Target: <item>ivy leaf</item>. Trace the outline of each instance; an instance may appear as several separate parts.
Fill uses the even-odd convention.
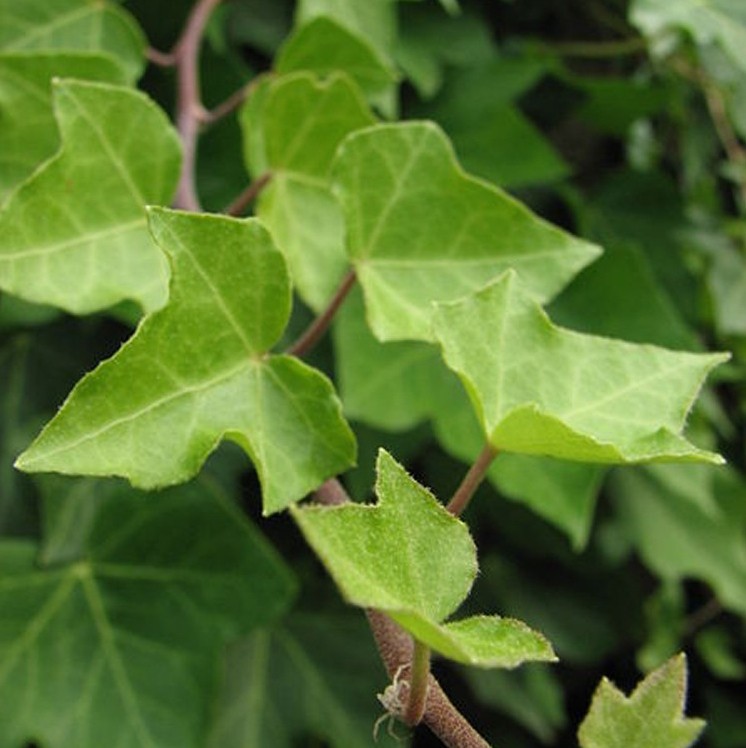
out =
[[[0,744],[18,746],[32,740],[59,748],[89,748],[111,743],[112,725],[116,725],[116,745],[122,748],[196,748],[203,744],[211,698],[216,688],[217,664],[226,641],[275,619],[287,606],[294,589],[292,579],[271,548],[221,494],[195,484],[152,496],[135,493],[122,484],[109,482],[91,493],[94,518],[86,529],[82,556],[68,564],[43,565],[32,542],[6,540],[0,544],[2,629],[0,633],[0,701],[3,705]]]
[[[364,291],[371,330],[381,340],[409,339],[432,340],[432,301],[450,301],[481,287],[509,268],[517,269],[535,295],[543,301],[555,294],[573,275],[597,256],[599,249],[548,224],[499,189],[462,172],[445,135],[433,123],[417,122],[393,125],[379,125],[351,135],[341,144],[333,170],[336,192],[342,204],[348,225],[348,251]]]
[[[54,84],[53,100],[62,142],[60,151],[33,174],[7,201],[0,216],[0,288],[31,301],[53,305],[80,315],[109,307],[126,299],[137,301],[146,311],[163,305],[167,294],[167,264],[147,232],[145,205],[168,203],[174,193],[180,169],[179,143],[163,112],[141,93],[125,88],[87,82],[61,81]]]
[[[66,77],[115,83],[125,83],[124,77],[111,57],[100,54],[58,54],[0,53],[0,142],[4,143],[0,155],[0,204],[4,201],[9,191],[32,173],[38,164],[53,155],[58,145],[58,136],[52,108],[51,83],[53,77]]]
[[[226,656],[226,672],[216,718],[208,743],[208,748],[255,748],[260,745],[275,748],[293,748],[309,742],[309,736],[323,740],[333,748],[369,748],[373,726],[381,708],[372,696],[388,678],[372,643],[369,629],[358,616],[329,614],[323,616],[294,611],[283,625],[254,632],[231,647]],[[377,744],[392,747],[398,742],[383,729],[379,732]],[[250,704],[262,704],[260,709],[246,708]]]
[[[242,111],[244,146],[248,169],[256,176],[271,171],[273,179],[262,193],[256,213],[268,227],[286,257],[296,287],[301,297],[313,308],[319,310],[329,299],[348,265],[344,249],[344,225],[341,209],[329,190],[327,176],[334,153],[339,143],[348,133],[374,123],[374,118],[356,86],[346,75],[334,74],[322,82],[310,73],[299,73],[274,79],[263,86],[258,97],[252,97]]]
[[[687,673],[685,656],[681,653],[647,676],[628,698],[604,677],[594,695],[590,710],[580,727],[578,735],[582,748],[673,748],[687,748],[695,742],[705,725],[703,720],[683,717],[685,704]]]
[[[338,507],[293,508],[294,514],[306,538],[327,567],[346,599],[352,604],[383,610],[416,638],[451,659],[485,667],[513,667],[528,659],[553,660],[554,655],[548,642],[521,622],[497,617],[478,616],[454,622],[441,623],[465,600],[477,572],[476,551],[466,526],[450,514],[432,495],[409,476],[385,451],[381,450],[378,457],[376,490],[379,500],[377,505],[346,505]]]
[[[432,423],[436,438],[445,451],[467,464],[472,464],[484,446],[484,436],[466,395],[456,375],[445,364],[435,345],[416,341],[399,341],[382,343],[374,338],[365,321],[362,297],[358,289],[353,289],[335,321],[334,337],[337,380],[346,415],[350,418],[387,431],[401,431],[412,428],[426,420]],[[529,455],[504,454],[489,467],[488,478],[502,494],[525,505],[568,535],[575,549],[582,549],[588,539],[597,494],[603,474],[602,467]]]
[[[299,26],[279,50],[275,63],[276,72],[283,74],[303,70],[311,71],[325,77],[341,70],[352,77],[369,100],[377,104],[386,111],[390,106],[389,102],[397,76],[395,71],[385,58],[371,45],[365,36],[361,36],[349,30],[335,20],[325,16],[318,16]]]
[[[151,227],[157,242],[168,252],[174,266],[169,305],[146,319],[125,346],[79,383],[57,415],[18,460],[20,469],[96,475],[122,475],[138,487],[152,488],[184,481],[193,476],[223,437],[236,441],[251,457],[259,474],[266,514],[283,508],[354,463],[354,439],[342,416],[331,384],[321,373],[292,357],[265,355],[282,334],[290,313],[290,288],[284,262],[266,230],[256,219],[243,220],[151,209]]]
[[[499,450],[543,455],[586,462],[624,463],[659,460],[723,462],[718,455],[696,448],[681,435],[687,414],[709,370],[729,357],[725,354],[700,354],[680,352],[581,334],[554,326],[511,270],[496,282],[463,301],[438,306],[434,328],[442,344],[445,360],[461,377],[489,442]]]
[[[87,0],[0,0],[0,51],[69,52],[104,52],[111,55],[128,81],[133,83],[140,75],[144,66],[147,42],[135,19],[117,5],[106,1],[92,3]]]

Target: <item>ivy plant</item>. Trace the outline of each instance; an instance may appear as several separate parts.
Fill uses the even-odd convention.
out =
[[[566,11],[554,4],[382,0],[0,0],[0,688],[0,748],[223,748],[396,745],[483,748],[488,745],[686,748],[701,738],[717,748],[736,748],[746,731],[733,689],[745,676],[746,490],[743,454],[746,335],[746,116],[741,58],[746,18],[732,3],[584,2]],[[691,686],[699,718],[687,717],[688,662],[696,663]]]

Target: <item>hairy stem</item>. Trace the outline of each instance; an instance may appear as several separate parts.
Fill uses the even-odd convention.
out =
[[[425,709],[422,721],[441,741],[448,748],[490,748],[489,744],[472,726],[453,704],[444,692],[436,679],[430,674],[428,678],[428,688]],[[411,637],[386,615],[379,611],[370,609],[366,611],[369,623],[383,662],[390,677],[394,678],[397,672],[412,661],[414,645]]]
[[[235,216],[239,216],[243,215],[246,209],[257,197],[270,181],[272,177],[272,172],[265,172],[249,184],[223,211],[226,215]]]
[[[446,507],[449,512],[455,516],[460,516],[468,505],[474,493],[482,481],[488,469],[499,452],[489,444],[487,444],[469,470]]]
[[[410,667],[409,692],[406,706],[403,716],[403,720],[407,725],[412,726],[419,724],[425,714],[429,683],[431,651],[429,647],[415,639],[414,641],[412,659]]]
[[[176,60],[178,80],[176,125],[182,141],[183,155],[182,171],[174,203],[175,207],[195,211],[201,210],[195,182],[197,147],[200,125],[206,114],[202,105],[199,78],[199,53],[206,24],[212,12],[222,0],[199,0],[192,9],[181,37],[174,50]]]
[[[343,278],[327,306],[313,321],[301,335],[287,350],[286,354],[302,357],[312,349],[327,330],[337,311],[355,284],[356,278],[354,270],[350,270]]]

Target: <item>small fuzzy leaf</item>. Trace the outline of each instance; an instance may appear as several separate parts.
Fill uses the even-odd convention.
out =
[[[104,1],[75,0],[0,0],[0,51],[67,52],[109,53],[130,82],[134,82],[140,75],[144,66],[147,42],[141,30],[133,18],[117,4]]]
[[[151,488],[184,481],[193,476],[223,437],[238,442],[253,459],[262,485],[265,512],[277,511],[317,487],[325,479],[344,470],[354,462],[354,438],[343,419],[331,384],[322,374],[292,357],[265,355],[282,334],[290,312],[290,289],[283,258],[257,219],[240,220],[152,208],[151,221],[154,237],[172,258],[173,275],[169,305],[146,319],[123,348],[80,382],[56,416],[16,463],[22,470],[124,476],[138,487]]]
[[[167,263],[148,233],[145,205],[168,203],[174,193],[180,169],[179,142],[164,113],[142,94],[127,88],[75,81],[58,81],[54,86],[54,107],[62,142],[61,149],[12,194],[0,214],[0,288],[31,301],[58,306],[77,315],[104,309],[129,298],[149,311],[164,304],[167,293]]]
[[[306,507],[294,509],[295,515],[306,538],[326,565],[346,599],[356,605],[390,611],[410,611],[426,619],[441,621],[453,612],[466,597],[477,573],[476,551],[466,525],[448,513],[432,494],[420,485],[382,449],[378,456],[376,490],[379,501],[376,506],[353,504],[336,507]]]
[[[550,643],[540,634],[534,631],[521,621],[497,616],[475,616],[453,622],[434,624],[421,619],[411,618],[406,614],[393,614],[393,618],[422,642],[449,659],[469,665],[487,668],[513,668],[527,661],[557,661]]]
[[[512,270],[485,289],[460,302],[438,306],[434,327],[449,366],[459,373],[476,410],[485,435],[498,450],[544,455],[586,462],[624,463],[660,460],[723,462],[718,455],[694,447],[681,434],[687,415],[709,370],[729,357],[724,354],[694,354],[580,334],[554,326]]]
[[[694,743],[704,727],[703,720],[684,717],[687,675],[686,659],[681,653],[647,676],[636,688],[630,697],[626,696],[608,680],[604,678],[597,688],[588,714],[580,727],[578,734],[581,748],[687,748]]]
[[[411,339],[432,340],[432,303],[453,300],[482,287],[509,268],[518,269],[533,294],[544,301],[560,290],[580,269],[597,257],[599,249],[548,224],[496,187],[468,175],[460,169],[446,135],[432,123],[416,122],[393,125],[378,125],[349,136],[340,147],[333,170],[336,191],[345,212],[348,228],[348,251],[364,291],[370,326],[380,340]]]
[[[335,507],[294,507],[293,512],[307,540],[322,560],[346,599],[353,604],[383,610],[418,640],[450,659],[485,667],[513,667],[527,660],[551,660],[555,657],[548,642],[521,622],[497,617],[478,616],[456,622],[442,623],[466,597],[477,572],[475,547],[466,526],[449,512],[424,488],[415,481],[382,449],[378,456],[376,491],[379,500],[376,506],[354,504]]]

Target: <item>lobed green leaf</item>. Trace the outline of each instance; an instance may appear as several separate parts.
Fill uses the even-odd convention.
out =
[[[168,252],[174,267],[169,305],[145,319],[127,345],[78,384],[60,411],[16,462],[22,470],[125,476],[137,487],[150,488],[181,482],[193,476],[223,437],[236,441],[253,458],[262,486],[265,513],[281,509],[354,463],[354,439],[342,416],[331,384],[321,373],[291,357],[265,355],[283,332],[290,312],[290,290],[284,260],[257,219],[242,220],[151,209],[151,226],[157,242]]]
[[[590,710],[580,727],[578,734],[581,748],[672,748],[687,748],[694,743],[705,726],[703,720],[683,717],[685,702],[687,673],[685,656],[681,654],[673,658],[658,669],[649,674],[636,688],[628,698],[604,677],[594,695]]]
[[[379,340],[433,340],[431,322],[433,302],[449,301],[482,287],[510,267],[518,270],[536,297],[545,301],[561,289],[573,275],[597,256],[599,249],[548,224],[499,189],[466,174],[459,168],[447,137],[433,123],[417,122],[395,125],[378,125],[351,135],[341,144],[333,170],[335,190],[343,206],[348,228],[348,251],[364,291],[369,324]]]
[[[462,301],[438,306],[434,327],[442,345],[446,363],[460,375],[478,415],[485,436],[497,450],[544,455],[580,461],[618,463],[664,460],[723,462],[718,455],[696,448],[681,435],[685,420],[708,371],[728,358],[728,354],[700,354],[679,352],[576,333],[554,326],[511,270],[493,284]]]
[[[497,617],[478,616],[456,622],[442,623],[466,597],[477,572],[476,551],[467,527],[443,507],[431,494],[408,475],[384,450],[378,456],[376,490],[379,504],[293,508],[294,514],[302,531],[333,577],[345,598],[353,604],[383,610],[420,642],[451,659],[485,667],[513,667],[527,660],[552,660],[555,656],[548,642],[521,622]]]

